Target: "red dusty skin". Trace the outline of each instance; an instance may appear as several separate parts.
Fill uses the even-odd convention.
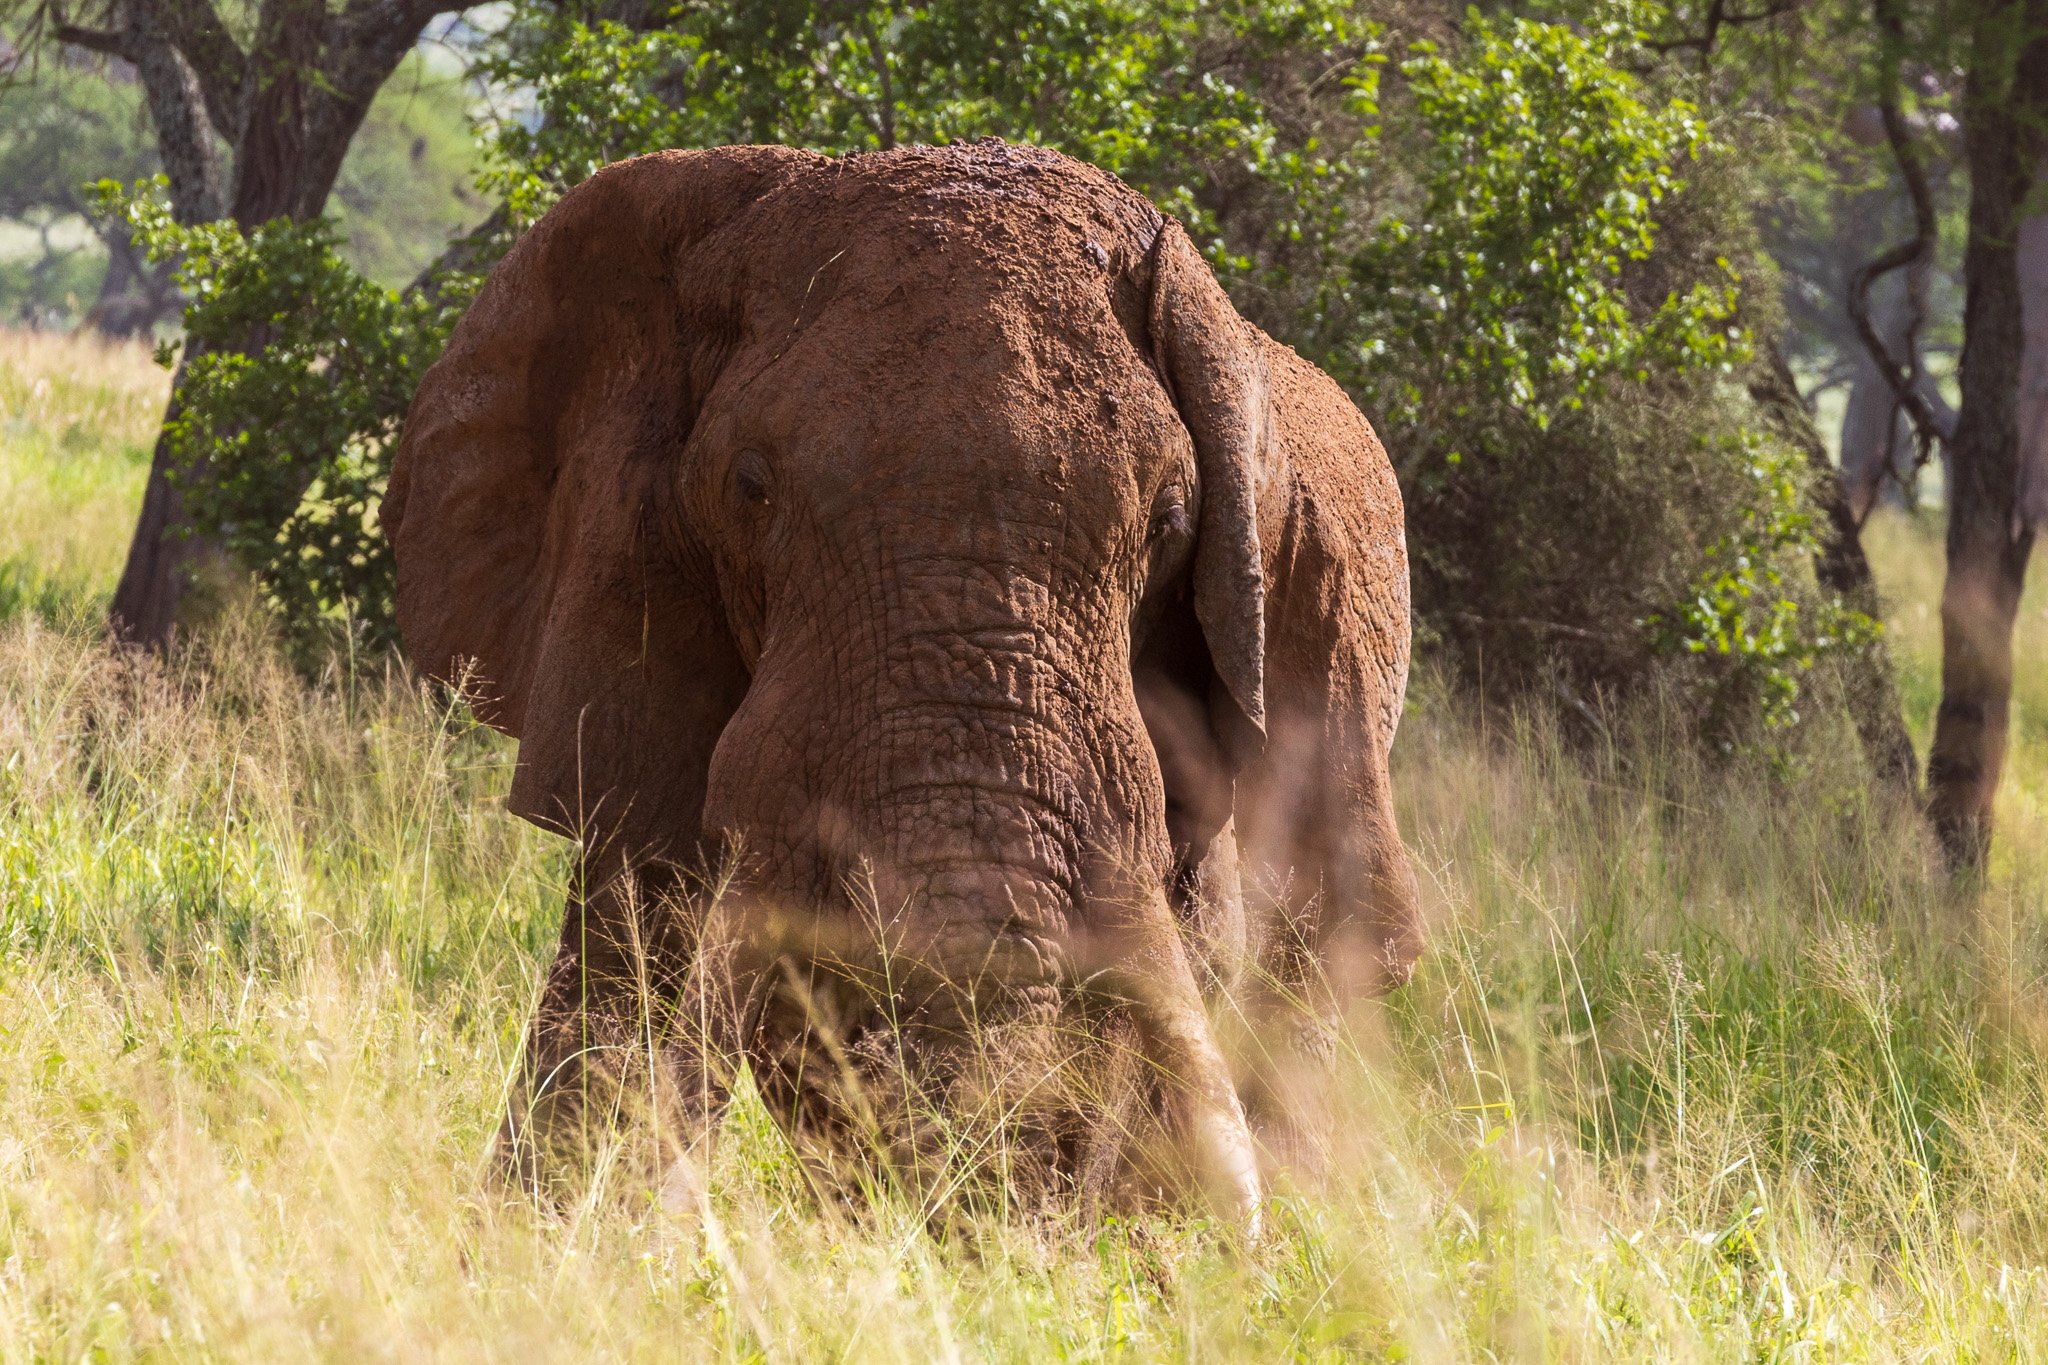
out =
[[[1049,1011],[1079,987],[1126,1002],[1194,1162],[1224,1204],[1254,1218],[1261,1188],[1250,1136],[1183,940],[1192,889],[1235,903],[1235,846],[1262,881],[1294,889],[1253,943],[1304,940],[1324,966],[1330,1006],[1401,980],[1415,949],[1414,886],[1391,814],[1386,762],[1407,673],[1409,596],[1399,494],[1373,431],[1328,378],[1239,318],[1182,231],[1114,178],[1048,151],[990,143],[829,159],[776,147],[661,154],[608,168],[566,196],[497,268],[415,397],[383,509],[397,558],[399,619],[412,656],[430,675],[467,681],[480,716],[522,740],[511,808],[584,839],[585,870],[529,1041],[527,1084],[507,1121],[508,1154],[524,1149],[544,1090],[572,1113],[599,1043],[649,1028],[648,997],[795,967],[850,943],[861,904],[972,1007]],[[737,954],[693,974],[689,937],[644,908],[656,890],[738,836],[748,849]]]

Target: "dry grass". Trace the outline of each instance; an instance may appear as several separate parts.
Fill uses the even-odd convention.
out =
[[[1270,1245],[1248,1254],[1196,1218],[979,1220],[935,1237],[915,1201],[893,1194],[857,1216],[817,1204],[757,1103],[730,1118],[705,1226],[671,1224],[616,1166],[560,1207],[509,1196],[480,1169],[561,893],[564,849],[500,812],[507,751],[384,674],[301,684],[253,627],[229,626],[168,668],[118,661],[83,628],[14,607],[0,639],[0,1359],[1276,1359],[2036,1359],[2048,1351],[2048,1025],[2039,824],[2047,647],[2038,597],[2030,610],[2021,744],[1994,883],[1975,904],[1945,897],[1911,817],[1860,800],[1827,761],[1787,789],[1633,739],[1607,763],[1569,759],[1542,721],[1483,735],[1422,696],[1398,750],[1403,816],[1439,926],[1417,982],[1358,1022],[1340,1068],[1345,1141],[1326,1178],[1281,1200]],[[0,562],[69,562],[80,600],[104,599],[119,557],[95,547],[127,515],[139,466],[124,456],[68,490],[47,426],[7,427],[0,474],[45,510],[0,521]],[[11,405],[49,377],[53,423],[105,408],[95,450],[138,446],[150,429],[140,383],[85,385],[81,350],[19,338],[0,340],[0,391]],[[1930,542],[1915,528],[1884,525],[1874,537],[1896,607],[1909,697],[1928,711]]]

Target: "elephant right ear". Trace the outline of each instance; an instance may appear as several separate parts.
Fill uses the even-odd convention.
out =
[[[1234,767],[1244,767],[1264,746],[1266,735],[1265,656],[1265,569],[1260,537],[1259,490],[1272,479],[1274,458],[1267,361],[1259,334],[1238,313],[1178,222],[1166,219],[1154,244],[1150,331],[1156,367],[1194,442],[1199,484],[1199,506],[1192,571],[1194,608],[1223,695],[1211,698],[1211,717]]]
[[[704,565],[660,510],[737,318],[731,291],[693,267],[705,244],[758,198],[821,160],[782,148],[730,148],[649,156],[608,167],[566,195],[501,261],[422,383],[409,411],[380,515],[396,556],[398,621],[410,655],[429,675],[464,686],[480,718],[523,741],[509,805],[527,819],[571,832],[696,834],[702,808],[702,767],[747,682]]]

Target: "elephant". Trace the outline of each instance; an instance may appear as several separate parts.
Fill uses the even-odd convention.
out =
[[[637,1035],[651,1000],[677,1002],[705,977],[735,1005],[729,1041],[761,1073],[808,1084],[797,1057],[819,1016],[788,1001],[864,913],[892,926],[907,968],[884,991],[898,1017],[1052,1022],[1084,1000],[1126,1019],[1188,1168],[1233,1215],[1255,1220],[1265,1186],[1251,1124],[1209,1010],[1246,956],[1310,956],[1332,1006],[1404,981],[1419,947],[1416,883],[1395,820],[1387,763],[1407,684],[1411,625],[1401,496],[1374,430],[1331,378],[1240,316],[1183,228],[1114,176],[1049,150],[987,140],[832,157],[767,145],[666,152],[612,164],[563,196],[494,269],[410,405],[380,513],[394,550],[399,629],[419,669],[465,688],[480,719],[520,741],[507,807],[581,841],[581,862],[501,1140],[514,1147],[540,1123],[542,1094],[569,1095],[594,1038]],[[672,910],[672,891],[734,846],[717,970]],[[683,1050],[661,1066],[713,1116],[723,1097]],[[1243,888],[1257,881],[1270,905],[1248,921]]]

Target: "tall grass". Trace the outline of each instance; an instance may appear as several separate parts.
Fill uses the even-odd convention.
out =
[[[141,345],[114,345],[83,335],[73,337],[0,329],[0,616],[28,609],[56,620],[92,615],[95,594],[110,594],[122,564],[170,380]]]
[[[1974,901],[1945,892],[1913,816],[1855,794],[1852,753],[1793,779],[1702,765],[1642,727],[1601,755],[1570,754],[1543,717],[1481,728],[1421,689],[1397,753],[1403,823],[1420,865],[1435,932],[1416,981],[1357,1022],[1339,1059],[1342,1142],[1326,1172],[1283,1193],[1268,1244],[1248,1252],[1193,1215],[932,1221],[906,1197],[854,1211],[817,1200],[759,1103],[742,1100],[726,1125],[704,1223],[672,1222],[617,1168],[600,1167],[577,1198],[541,1204],[506,1191],[483,1167],[568,871],[563,845],[503,815],[508,750],[381,669],[302,682],[256,624],[229,623],[165,665],[116,656],[76,616],[12,605],[0,630],[0,1356],[9,1359],[1341,1359],[2035,1359],[2048,1352],[2048,1007],[2041,824],[2048,633],[2037,595],[2028,606],[2018,748],[1992,884]],[[0,562],[57,565],[73,602],[105,601],[150,421],[125,408],[135,357],[19,336],[0,341],[0,394],[70,394],[0,437],[0,473],[37,513],[0,515]],[[1892,523],[1875,534],[1917,724],[1931,708],[1934,545],[1922,528]],[[64,464],[61,421],[106,456],[95,474]]]

